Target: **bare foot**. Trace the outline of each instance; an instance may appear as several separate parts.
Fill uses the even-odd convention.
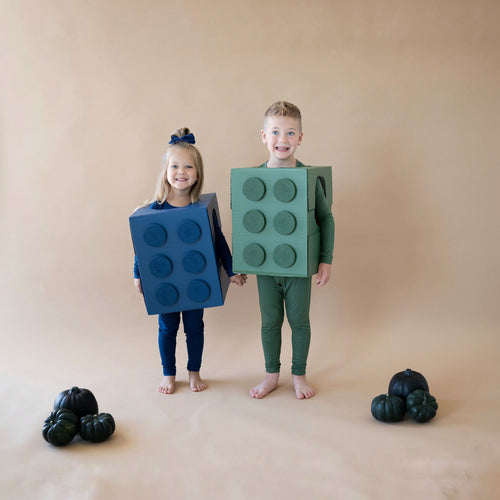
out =
[[[189,379],[191,390],[194,392],[199,392],[204,390],[208,387],[207,386],[203,380],[201,378],[199,372],[197,372],[189,371]]]
[[[271,392],[277,388],[279,376],[279,373],[266,373],[264,380],[259,384],[252,388],[249,392],[251,397],[258,399],[261,399],[268,395]]]
[[[165,376],[161,384],[159,385],[158,390],[160,393],[167,394],[172,394],[175,390],[175,376]]]
[[[312,398],[315,394],[314,390],[308,383],[305,375],[301,376],[292,375],[293,383],[294,388],[298,399],[307,399]]]

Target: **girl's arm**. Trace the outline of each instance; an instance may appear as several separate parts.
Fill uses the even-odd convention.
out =
[[[223,267],[226,271],[229,277],[231,282],[241,286],[245,284],[247,277],[243,274],[235,274],[232,269],[232,258],[229,247],[215,216],[214,216],[215,246],[216,253],[219,260],[220,260]]]
[[[137,291],[142,294],[143,293],[142,286],[140,278],[140,274],[138,264],[137,258],[135,255],[134,260],[134,284]]]

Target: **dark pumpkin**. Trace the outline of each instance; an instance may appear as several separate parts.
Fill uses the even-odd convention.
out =
[[[434,396],[432,396],[429,392],[422,390],[417,390],[408,395],[406,405],[409,417],[416,421],[416,422],[423,423],[427,422],[434,418],[437,412],[438,404]]]
[[[79,419],[84,416],[90,414],[98,414],[98,404],[92,392],[88,389],[80,388],[75,386],[68,390],[61,392],[57,397],[54,404],[54,409],[64,408],[73,411],[78,418]]]
[[[397,422],[403,419],[405,412],[405,405],[402,399],[397,396],[391,396],[387,394],[381,394],[373,399],[371,406],[371,412],[374,418],[383,422]]]
[[[70,443],[78,432],[79,428],[79,419],[71,410],[65,409],[59,409],[52,411],[45,421],[42,432],[43,438],[48,442],[56,446],[63,446]]]
[[[416,390],[420,390],[429,391],[428,384],[424,376],[420,373],[407,368],[406,370],[395,374],[390,381],[388,390],[388,394],[392,396],[399,396],[405,403],[408,395]]]
[[[115,422],[113,416],[107,413],[102,413],[98,414],[92,414],[82,417],[80,421],[80,434],[82,439],[93,442],[101,442],[109,438],[113,433],[115,429]]]

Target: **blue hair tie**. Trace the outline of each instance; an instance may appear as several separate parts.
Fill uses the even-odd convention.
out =
[[[179,137],[175,135],[172,135],[169,143],[170,145],[177,144],[180,142],[186,142],[190,144],[195,144],[195,138],[193,134],[194,133],[189,133],[189,134]]]

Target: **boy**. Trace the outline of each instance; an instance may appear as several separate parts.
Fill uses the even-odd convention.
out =
[[[249,391],[253,398],[261,399],[277,388],[280,368],[281,328],[284,317],[284,304],[292,333],[292,373],[293,385],[298,399],[307,399],[313,397],[315,392],[308,382],[306,376],[306,364],[310,341],[310,332],[309,313],[311,290],[311,277],[292,277],[257,275],[257,281],[262,323],[261,335],[265,359],[266,372],[264,380]],[[303,135],[300,110],[293,104],[283,101],[279,101],[270,106],[265,115],[263,128],[261,132],[263,143],[267,146],[270,159],[259,168],[299,168],[305,166],[294,157],[297,147],[301,144]],[[321,239],[319,265],[316,277],[316,284],[323,287],[330,279],[334,237],[334,220],[322,188],[318,180],[315,193],[315,205],[316,218],[320,227]]]

